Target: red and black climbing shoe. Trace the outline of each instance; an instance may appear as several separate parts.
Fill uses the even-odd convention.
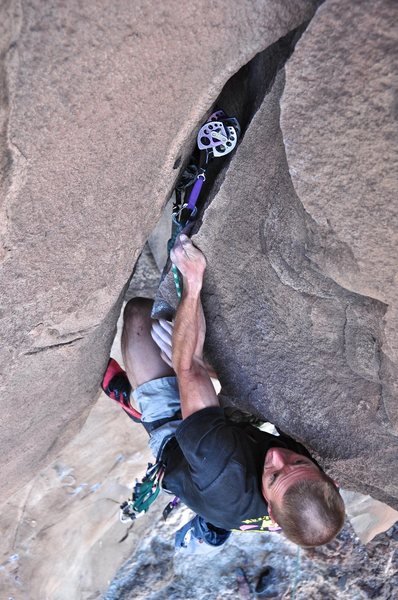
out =
[[[130,402],[131,386],[125,371],[121,367],[113,358],[110,358],[107,368],[105,372],[101,386],[104,392],[113,400],[119,404],[132,420],[138,423],[141,423],[141,414],[131,406]]]

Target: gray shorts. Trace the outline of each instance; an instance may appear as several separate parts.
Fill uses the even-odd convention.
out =
[[[147,382],[139,386],[134,390],[132,395],[138,408],[142,415],[142,422],[149,423],[175,416],[180,410],[180,398],[177,377],[164,377]],[[174,419],[164,424],[150,432],[149,445],[156,458],[160,448],[164,439],[169,436],[174,434],[181,421],[179,416]]]

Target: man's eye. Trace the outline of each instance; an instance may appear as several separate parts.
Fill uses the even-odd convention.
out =
[[[306,461],[302,460],[296,460],[294,463],[295,465],[300,464],[306,464]]]
[[[275,481],[277,477],[277,475],[278,474],[274,473],[269,477],[269,485],[272,485]]]

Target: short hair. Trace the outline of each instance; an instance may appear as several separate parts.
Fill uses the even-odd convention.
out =
[[[328,543],[336,536],[344,525],[345,515],[345,509],[343,500],[337,488],[330,480],[302,480],[292,485],[284,494],[279,505],[272,505],[272,515],[282,529],[286,537],[300,546],[310,548]]]

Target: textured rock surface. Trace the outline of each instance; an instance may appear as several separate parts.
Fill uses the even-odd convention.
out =
[[[266,590],[263,597],[285,599],[307,600],[311,599],[362,600],[373,598],[380,600],[393,600],[398,581],[397,526],[364,547],[347,525],[335,541],[312,551],[300,549],[276,534],[251,534],[233,535],[219,553],[212,556],[195,556],[173,555],[172,537],[177,518],[184,522],[184,516],[176,515],[170,523],[157,522],[155,532],[138,542],[135,553],[120,570],[102,600],[161,600],[170,598],[174,600],[219,599],[247,600],[255,597],[254,589],[262,571],[268,566],[274,569],[274,581]],[[238,585],[237,568],[243,569],[246,576],[246,585]]]
[[[206,305],[211,323],[208,350],[220,371],[225,394],[233,397],[233,402],[261,414],[307,444],[346,486],[364,491],[397,506],[396,468],[397,460],[397,369],[394,338],[396,301],[397,226],[396,183],[393,177],[397,149],[390,90],[396,34],[394,26],[396,6],[388,2],[354,4],[348,17],[339,2],[326,2],[318,11],[287,65],[288,87],[283,96],[283,127],[289,162],[287,164],[280,132],[276,91],[266,98],[232,163],[223,185],[207,212],[197,240],[209,259],[208,280],[205,291]],[[353,21],[358,22],[359,35],[350,27]],[[172,288],[165,286],[170,301]],[[306,209],[296,197],[296,189]]]
[[[367,493],[397,508],[398,504],[398,487],[396,479],[398,448],[395,426],[385,411],[384,396],[388,391],[388,381],[383,374],[392,367],[383,350],[385,304],[381,301],[354,293],[338,284],[311,259],[314,250],[319,249],[323,239],[318,225],[305,211],[295,192],[291,181],[279,124],[279,99],[283,89],[283,73],[281,71],[271,92],[254,118],[231,163],[221,188],[205,214],[202,227],[195,239],[208,258],[208,268],[204,292],[205,309],[209,320],[208,352],[219,374],[226,401],[263,416],[306,445],[327,469],[344,487]]]
[[[129,527],[119,522],[119,504],[130,496],[133,482],[144,474],[148,462],[152,457],[147,442],[147,434],[141,427],[135,424],[102,392],[80,432],[69,442],[57,458],[0,506],[0,597],[22,600],[68,600],[72,599],[87,600],[97,598],[106,588],[122,562],[133,553],[137,540],[148,525],[144,520],[135,525],[133,535]],[[126,294],[127,299],[134,296],[153,297],[159,280],[159,272],[147,245],[145,245]],[[120,344],[122,319],[120,315],[116,336],[110,352],[123,365]],[[60,552],[60,539],[63,543]]]
[[[398,361],[398,297],[397,293],[398,235],[398,107],[396,74],[398,69],[398,4],[390,0],[367,0],[348,4],[342,0],[329,0],[320,7],[286,68],[286,85],[282,100],[281,124],[290,172],[295,189],[305,208],[317,224],[320,242],[309,256],[319,269],[347,289],[381,300],[386,306],[384,339],[378,339],[382,352],[397,365]],[[381,379],[385,387],[382,397],[387,414],[398,432],[398,381],[391,373],[391,365],[384,361]]]
[[[274,3],[269,0],[211,3],[204,12],[201,1],[182,4],[176,0],[161,4],[142,2],[72,1],[67,3],[9,0],[1,4],[0,125],[0,164],[4,166],[1,188],[1,265],[0,362],[2,498],[28,480],[80,427],[97,392],[111,342],[123,290],[138,255],[166,201],[179,167],[189,151],[192,133],[218,95],[226,80],[254,55],[312,16],[316,2],[303,1]]]
[[[270,539],[232,543],[220,561],[171,562],[174,521],[147,533],[153,522],[139,521],[126,539],[114,517],[131,477],[142,469],[143,436],[130,446],[130,422],[121,414],[122,425],[105,407],[92,415],[85,428],[51,466],[11,497],[7,497],[52,457],[79,428],[96,393],[110,345],[125,283],[192,145],[195,130],[227,79],[254,55],[311,17],[316,2],[218,2],[203,12],[200,1],[184,6],[174,0],[161,4],[117,2],[31,2],[7,0],[0,7],[0,299],[1,495],[9,499],[1,511],[1,595],[25,599],[97,598],[115,568],[141,538],[145,538],[110,594],[121,589],[120,598],[161,595],[202,597],[215,591],[208,569],[215,568],[219,595],[237,597],[230,565],[247,566],[251,581],[259,574],[258,554],[269,560]],[[392,179],[394,152],[390,85],[395,2],[344,3],[326,0],[287,66],[287,86],[283,97],[283,72],[260,108],[228,170],[217,181],[198,241],[209,261],[204,297],[209,324],[208,352],[221,375],[225,400],[270,419],[306,445],[325,467],[347,487],[362,490],[397,507],[397,444],[395,280],[396,220]],[[396,530],[365,549],[347,536],[310,558],[300,597],[393,597]],[[263,90],[262,70],[257,70],[256,109]],[[238,106],[243,100],[233,87],[225,99]],[[290,546],[282,541],[281,551],[295,568]],[[140,293],[147,293],[154,281],[144,275]],[[292,579],[282,591],[292,594]],[[281,96],[283,139],[279,126]]]

